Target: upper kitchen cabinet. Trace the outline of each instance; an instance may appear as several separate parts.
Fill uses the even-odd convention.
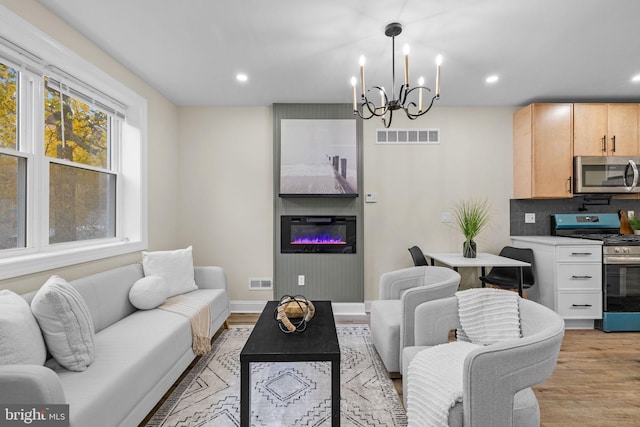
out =
[[[575,156],[636,156],[640,154],[638,114],[639,116],[639,108],[637,104],[574,104],[574,144],[573,148]]]
[[[514,190],[514,198],[520,199],[527,198],[572,198],[572,154],[573,132],[573,104],[541,103],[527,106],[515,112],[513,120]]]

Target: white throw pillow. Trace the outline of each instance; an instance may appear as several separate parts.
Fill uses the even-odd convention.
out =
[[[142,310],[146,310],[155,308],[161,304],[164,303],[169,294],[169,286],[166,280],[159,276],[146,276],[144,278],[137,280],[131,288],[129,294],[129,300],[135,307]]]
[[[166,280],[169,287],[169,293],[167,297],[178,295],[198,289],[195,283],[192,253],[192,246],[187,247],[189,248],[170,251],[166,251],[142,252],[142,263],[145,276],[159,276]]]
[[[62,278],[54,275],[38,290],[31,303],[31,309],[42,331],[48,349],[59,364],[70,370],[77,371],[85,371],[95,358],[94,327],[90,313],[86,303],[79,292]]]
[[[8,290],[0,290],[0,365],[17,364],[26,364],[43,365],[46,358],[46,350],[40,329],[32,313],[29,305],[20,295]]]

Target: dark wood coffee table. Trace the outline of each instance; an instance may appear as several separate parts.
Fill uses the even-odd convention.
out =
[[[296,332],[288,334],[283,333],[278,326],[273,313],[279,301],[269,301],[266,305],[243,349],[240,354],[241,374],[241,410],[240,414],[241,426],[250,426],[250,363],[255,362],[275,362],[326,361],[331,362],[331,384],[332,426],[340,426],[340,351],[332,308],[330,301],[313,301],[315,308],[315,315],[307,325],[306,331],[300,333]]]

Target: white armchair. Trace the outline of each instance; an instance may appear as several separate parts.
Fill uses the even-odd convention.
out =
[[[414,337],[414,312],[417,306],[426,301],[453,296],[457,290],[461,276],[456,272],[448,268],[436,266],[420,266],[407,268],[385,273],[381,276],[379,284],[379,299],[371,303],[370,314],[370,324],[372,341],[386,368],[391,373],[401,372],[401,352],[403,347],[413,345]]]
[[[557,313],[537,303],[519,298],[519,310],[522,338],[497,343],[478,348],[470,352],[464,360],[463,375],[462,403],[458,402],[449,411],[449,426],[493,427],[498,426],[540,426],[540,413],[537,400],[530,387],[547,379],[554,370],[564,334],[564,321]],[[407,410],[415,398],[420,399],[421,395],[409,397],[407,391],[409,364],[420,350],[447,342],[450,331],[461,327],[456,296],[421,304],[415,311],[415,346],[403,348],[403,396]]]

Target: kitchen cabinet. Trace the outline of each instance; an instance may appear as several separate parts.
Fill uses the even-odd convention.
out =
[[[573,148],[574,156],[640,156],[639,125],[639,115],[640,107],[636,104],[574,104],[574,143]]]
[[[534,253],[536,284],[527,290],[528,297],[533,300],[557,312],[563,317],[567,328],[581,329],[594,327],[594,319],[602,319],[602,242],[598,241],[550,236],[512,236],[513,246],[531,248]]]
[[[573,104],[567,103],[540,103],[529,105],[515,112],[513,118],[513,156],[514,198],[518,199],[529,198],[572,198],[573,130]]]

